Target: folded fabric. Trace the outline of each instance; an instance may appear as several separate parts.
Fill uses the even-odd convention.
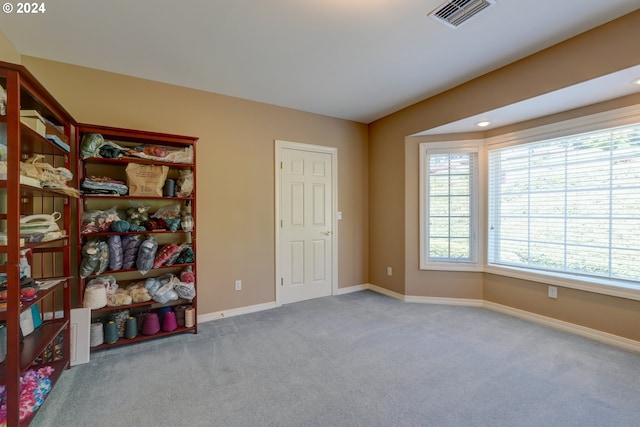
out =
[[[114,192],[120,195],[124,195],[128,194],[128,188],[126,184],[122,181],[114,180],[108,178],[88,177],[83,180],[81,186],[82,190],[93,191],[107,191]]]

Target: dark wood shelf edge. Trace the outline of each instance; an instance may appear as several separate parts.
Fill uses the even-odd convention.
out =
[[[98,346],[92,347],[90,349],[91,352],[98,351],[120,346],[133,344],[146,341],[153,339],[165,337],[178,334],[190,332],[197,333],[196,328],[198,327],[195,325],[192,327],[179,327],[175,330],[169,332],[161,331],[156,334],[152,335],[142,335],[140,334],[135,337],[130,339],[126,338],[119,338],[115,343],[111,344],[102,344]]]
[[[98,232],[80,233],[80,237],[109,237],[115,235],[134,235],[157,234],[182,234],[195,233],[195,229],[191,231],[178,230],[174,231],[166,230],[151,230],[132,232],[114,232],[110,231],[106,232]]]
[[[147,143],[150,141],[154,141],[162,145],[170,145],[180,147],[187,145],[194,145],[199,138],[191,136],[162,133],[138,130],[134,130],[109,126],[84,123],[76,123],[75,127],[80,134],[93,133],[99,133],[106,137],[113,139],[122,138],[127,142]]]
[[[66,156],[70,156],[71,152],[60,146],[39,133],[32,129],[24,123],[20,122],[21,130],[24,137],[29,139],[32,145],[37,144],[38,151],[43,151],[50,155]]]
[[[155,196],[147,196],[111,195],[80,194],[83,199],[126,199],[135,200],[139,199],[154,200],[165,200],[186,201],[190,201],[194,200],[194,197],[177,197]]]
[[[140,271],[136,269],[124,269],[120,270],[106,270],[102,273],[98,275],[93,274],[81,279],[86,280],[90,280],[90,279],[106,275],[110,275],[122,273],[127,273]],[[149,272],[162,269],[185,268],[189,266],[194,267],[196,263],[183,263],[185,264],[180,264],[164,265],[156,267],[149,271]],[[146,275],[141,275],[139,280],[141,281],[154,276],[145,274]],[[133,280],[138,280],[137,278]]]
[[[35,360],[58,335],[62,332],[69,322],[66,320],[57,320],[43,323],[43,325],[36,329],[32,333],[25,337],[21,345],[20,375],[32,366]],[[6,361],[0,364],[0,379],[4,379],[7,377],[6,366]]]
[[[187,169],[195,167],[193,163],[189,163],[171,162],[159,160],[147,159],[146,158],[131,156],[133,157],[107,158],[99,158],[93,157],[82,159],[81,160],[86,163],[95,163],[126,166],[131,163],[147,165],[165,166],[176,169]]]
[[[61,277],[59,278],[54,278],[62,280],[61,282],[47,289],[38,291],[37,296],[33,301],[23,302],[23,304],[20,308],[20,313],[22,313],[29,309],[34,305],[40,302],[50,294],[54,292],[65,285],[72,277]],[[6,321],[6,310],[0,310],[0,321]]]
[[[134,308],[149,307],[153,308],[170,307],[174,307],[182,305],[190,305],[191,301],[187,299],[177,299],[179,300],[170,301],[165,304],[161,304],[154,300],[126,305],[114,306],[107,306],[97,309],[91,310],[92,314],[105,313],[110,311],[114,311]]]
[[[26,243],[19,248],[22,249],[46,249],[50,248],[56,250],[58,250],[64,246],[66,240],[70,239],[70,235],[66,235],[59,238],[53,239],[47,241],[32,243]],[[8,245],[2,245],[0,248],[0,253],[7,253],[8,249]],[[63,245],[52,246],[61,243]]]
[[[44,322],[40,327],[36,329],[29,335],[25,337],[22,345],[21,366],[21,370],[23,371],[29,368],[35,360],[46,348],[63,330],[69,324],[69,320],[55,320]]]

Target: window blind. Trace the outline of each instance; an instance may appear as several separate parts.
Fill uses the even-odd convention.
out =
[[[640,281],[640,162],[640,124],[627,126],[496,149],[489,151],[489,186],[488,263],[493,264],[633,281]]]
[[[427,205],[426,226],[427,262],[476,262],[477,256],[475,246],[477,216],[475,207],[478,160],[477,152],[461,151],[452,152],[426,151],[426,163],[428,167],[426,182],[426,197]]]

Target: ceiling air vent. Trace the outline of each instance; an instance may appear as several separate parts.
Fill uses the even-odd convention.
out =
[[[451,0],[441,5],[430,13],[427,15],[438,21],[453,28],[457,28],[458,27],[471,18],[488,7],[493,5],[497,2],[494,0]]]

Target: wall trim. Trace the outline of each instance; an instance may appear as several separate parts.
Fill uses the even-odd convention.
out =
[[[355,285],[347,287],[335,289],[333,295],[342,295],[365,290],[369,289],[370,284],[362,284],[360,285]]]
[[[483,307],[483,300],[477,299],[467,299],[443,297],[435,297],[415,296],[405,295],[374,285],[368,285],[368,290],[397,299],[404,302],[415,303],[449,305],[464,306]]]
[[[483,307],[483,300],[477,299],[450,298],[444,297],[429,297],[407,296],[405,299],[406,302],[415,303],[437,304],[444,305],[466,306],[473,307]]]
[[[561,330],[631,351],[640,352],[640,342],[612,334],[571,323],[507,306],[484,300],[476,299],[467,299],[413,296],[405,295],[374,285],[368,285],[368,290],[406,302],[436,304],[479,307],[509,315],[539,324]]]
[[[198,315],[198,323],[202,323],[215,320],[247,314],[263,311],[275,308],[277,307],[275,301],[266,303],[242,307],[226,310]]]
[[[389,297],[402,301],[406,301],[407,296],[376,285],[370,284],[367,285],[367,290],[369,290]]]
[[[571,323],[507,306],[488,301],[484,301],[484,308],[533,322],[578,335],[608,344],[637,352],[640,352],[640,342],[612,334]]]

